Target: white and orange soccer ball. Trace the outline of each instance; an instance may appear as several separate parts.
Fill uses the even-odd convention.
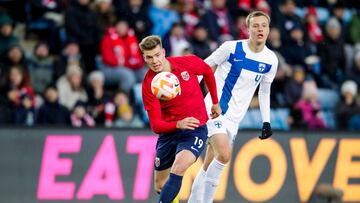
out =
[[[159,72],[153,79],[151,83],[151,90],[152,92],[158,99],[163,100],[170,100],[181,94],[180,82],[179,81],[177,77],[173,73],[169,72]]]

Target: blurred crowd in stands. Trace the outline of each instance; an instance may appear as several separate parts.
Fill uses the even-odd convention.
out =
[[[141,81],[147,70],[137,43],[146,35],[157,34],[163,38],[164,47],[169,56],[194,54],[204,59],[224,41],[231,40],[244,39],[248,37],[245,21],[247,14],[254,9],[264,11],[272,17],[271,29],[267,46],[276,52],[279,59],[278,71],[272,87],[272,121],[281,120],[278,129],[360,129],[360,110],[358,88],[360,84],[360,1],[356,0],[108,0],[0,0],[0,125],[33,126],[38,125],[86,127],[100,126],[113,127],[145,127],[148,123],[141,101]],[[243,127],[257,127],[251,125],[251,111],[257,111],[258,102],[255,96],[250,112],[245,118]]]

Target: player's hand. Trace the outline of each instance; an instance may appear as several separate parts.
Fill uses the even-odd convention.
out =
[[[210,115],[212,119],[217,118],[221,113],[221,109],[219,103],[215,104],[214,104],[211,109],[211,113]]]
[[[179,129],[188,129],[193,130],[199,126],[200,121],[197,119],[193,117],[187,117],[181,120],[177,121],[176,128]]]
[[[264,122],[263,124],[262,131],[262,135],[258,137],[261,139],[261,140],[269,138],[272,134],[271,126],[269,122]]]

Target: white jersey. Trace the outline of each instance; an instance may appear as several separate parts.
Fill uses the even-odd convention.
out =
[[[270,87],[276,73],[278,64],[278,60],[274,52],[269,49],[265,46],[261,52],[256,53],[250,50],[248,43],[248,40],[239,40],[235,41],[229,41],[225,42],[204,61],[212,67],[217,66],[215,73],[215,77],[217,85],[217,93],[219,97],[219,101],[223,116],[232,121],[239,124],[243,118],[249,106],[253,96],[259,84],[260,84],[259,97],[260,108],[262,116],[263,122],[270,122]],[[205,99],[207,109],[209,113],[212,105],[210,96],[208,94]],[[267,96],[261,96],[262,93]]]

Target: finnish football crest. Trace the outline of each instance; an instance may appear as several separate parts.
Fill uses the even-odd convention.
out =
[[[222,127],[222,122],[220,121],[215,121],[214,123],[215,127],[220,128]]]
[[[258,69],[259,67],[259,71],[262,72],[265,70],[266,65],[264,63],[260,63]]]
[[[181,73],[182,78],[184,79],[182,80],[188,81],[190,78],[190,76],[188,72],[186,71],[185,71]]]
[[[161,158],[157,157],[155,159],[155,166],[158,167],[160,166],[160,159]]]

